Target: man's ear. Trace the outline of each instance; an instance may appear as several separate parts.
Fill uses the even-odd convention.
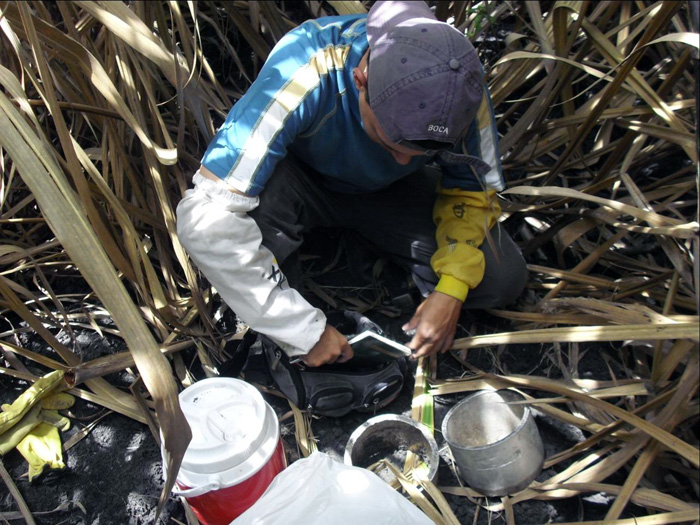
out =
[[[356,87],[358,91],[367,86],[367,78],[366,71],[356,66],[353,70],[353,79]]]

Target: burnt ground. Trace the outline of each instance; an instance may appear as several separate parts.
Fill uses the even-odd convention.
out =
[[[47,470],[30,484],[26,477],[26,463],[15,450],[2,460],[39,524],[85,524],[96,525],[152,523],[162,483],[162,467],[159,449],[147,426],[79,400],[70,413],[73,424],[71,430],[62,433],[63,442],[107,413],[85,437],[64,454],[66,469]],[[556,501],[530,501],[514,505],[516,523],[528,525],[602,519],[612,499],[602,493]],[[552,355],[539,345],[470,350],[467,362],[483,370],[509,373],[557,376],[558,370],[552,361]],[[410,317],[411,302],[419,300],[401,272],[389,264],[379,278],[386,295],[380,306],[385,315],[376,308],[366,313],[389,334],[399,340],[405,339],[399,327]],[[320,450],[341,459],[350,434],[374,413],[353,413],[339,418],[319,417],[313,419],[312,426]],[[305,261],[305,272],[319,284],[347,282],[349,276],[344,260],[330,270],[328,261],[335,259],[335,243],[321,236],[321,244],[307,244],[308,250],[320,252]],[[535,412],[536,421],[544,442],[546,458],[586,438],[582,431]],[[120,338],[108,335],[101,337],[93,331],[77,331],[76,350],[84,361],[125,349]],[[442,452],[437,484],[451,486],[459,484],[446,459],[445,444],[439,431],[442,420],[449,408],[466,394],[435,396],[435,437]],[[461,523],[494,524],[505,523],[505,515],[480,510],[466,498],[446,495]],[[609,379],[605,356],[616,350],[607,346],[585,348],[581,345],[584,356],[579,365],[580,377]],[[487,314],[470,312],[462,315],[458,336],[507,330],[509,326]],[[397,400],[378,413],[410,414],[414,375],[410,373]],[[13,518],[18,509],[6,486],[0,483],[0,522],[21,523]],[[177,498],[170,498],[158,523],[186,523],[184,507]],[[28,386],[24,383],[0,374],[0,402],[11,401]],[[280,424],[289,462],[298,459],[292,419],[288,417]],[[449,356],[439,356],[438,378],[457,377],[464,372],[462,366]],[[34,351],[50,353],[41,339],[31,332],[19,335],[22,345]],[[376,299],[377,287],[345,290],[335,298],[350,295],[369,301]],[[273,395],[264,395],[280,417],[290,410],[285,401]],[[126,388],[133,380],[126,371],[106,377],[111,383]],[[186,355],[185,363],[194,363],[192,370],[197,378],[203,378],[193,355]],[[622,517],[645,515],[647,511],[630,506]],[[316,294],[309,294],[310,300],[326,310],[329,305]],[[541,473],[538,480],[545,480],[555,473],[555,468]],[[621,483],[625,473],[618,473],[619,478],[607,481]],[[234,324],[235,320],[229,315],[221,322]],[[341,289],[332,287],[323,288],[330,293]],[[556,466],[558,472],[569,464],[563,463]]]

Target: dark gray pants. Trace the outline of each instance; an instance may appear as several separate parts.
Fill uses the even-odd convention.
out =
[[[283,269],[288,258],[296,253],[303,241],[304,232],[320,227],[342,228],[358,234],[376,250],[413,273],[414,279],[424,295],[433,289],[438,280],[430,265],[430,258],[436,250],[435,231],[432,215],[438,171],[430,168],[425,168],[378,192],[367,194],[348,194],[335,192],[325,189],[320,175],[290,155],[279,163],[261,195],[259,207],[250,213],[262,231],[264,245],[270,249]],[[496,253],[487,241],[480,247],[485,257],[485,275],[480,285],[469,291],[464,308],[493,308],[502,307],[514,301],[524,288],[527,277],[526,264],[519,249],[502,227],[496,226],[490,231]]]

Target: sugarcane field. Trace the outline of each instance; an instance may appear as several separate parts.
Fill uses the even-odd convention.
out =
[[[384,0],[324,1],[0,0],[0,524],[163,525],[413,524],[480,525],[602,524],[607,525],[700,524],[700,308],[700,186],[698,118],[699,3],[690,1],[512,1]]]

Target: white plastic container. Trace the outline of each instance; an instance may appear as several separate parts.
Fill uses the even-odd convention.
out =
[[[278,419],[275,413],[256,388],[241,380],[230,378],[209,378],[193,384],[179,394],[180,405],[192,430],[192,439],[184,456],[177,478],[176,494],[185,497],[200,521],[207,525],[227,524],[254,504],[267,488],[275,476],[287,466],[280,435]]]

